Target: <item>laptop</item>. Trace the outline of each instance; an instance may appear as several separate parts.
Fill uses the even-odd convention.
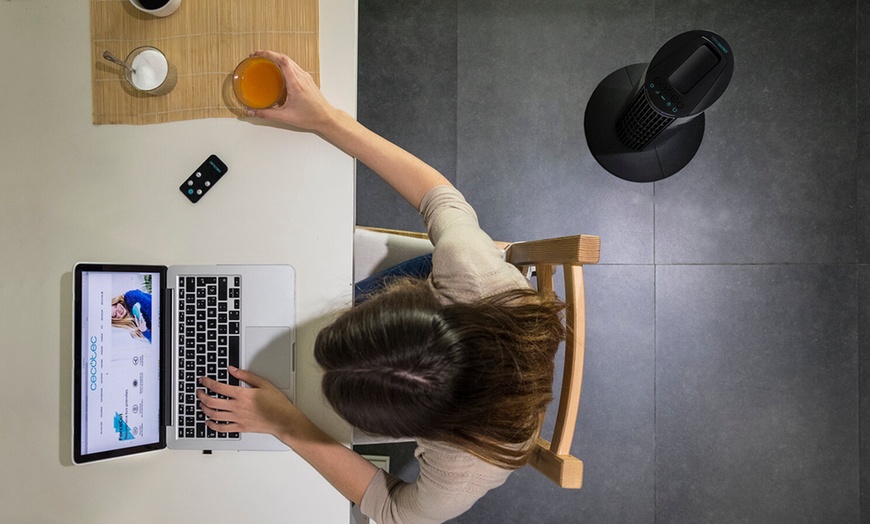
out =
[[[199,376],[208,376],[223,383],[239,384],[226,370],[230,364],[265,377],[295,401],[295,270],[290,265],[163,266],[78,263],[74,268],[73,463],[81,464],[164,449],[209,450],[287,450],[286,446],[272,435],[213,431],[207,427],[196,399]]]

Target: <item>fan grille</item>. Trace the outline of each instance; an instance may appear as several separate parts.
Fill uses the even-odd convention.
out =
[[[618,139],[627,147],[640,152],[676,119],[675,118],[660,114],[651,107],[647,100],[643,89],[641,89],[634,98],[628,108],[617,122],[616,130]]]

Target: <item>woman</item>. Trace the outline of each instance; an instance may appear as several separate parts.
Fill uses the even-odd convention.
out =
[[[246,371],[233,369],[230,373],[253,388],[237,388],[202,379],[203,386],[229,399],[214,399],[199,391],[198,395],[213,430],[261,432],[275,435],[316,468],[332,485],[380,524],[395,522],[441,522],[464,512],[489,490],[502,484],[511,471],[528,462],[546,405],[552,399],[553,357],[564,334],[560,316],[564,306],[553,297],[536,293],[480,228],[475,213],[458,191],[434,168],[367,129],[326,101],[308,74],[286,56],[263,50],[254,54],[275,60],[283,71],[288,94],[285,105],[248,114],[313,131],[370,167],[422,214],[433,242],[432,273],[426,280],[399,279],[338,318],[318,335],[314,354],[324,371],[323,392],[338,413],[356,427],[376,434],[417,439],[421,476],[409,485],[383,472],[318,429],[266,380]]]
[[[152,341],[151,318],[151,295],[139,290],[131,290],[123,294],[113,297],[111,305],[111,326],[127,330],[133,338]]]

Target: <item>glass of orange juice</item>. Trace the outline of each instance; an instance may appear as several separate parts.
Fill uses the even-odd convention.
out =
[[[283,102],[286,95],[283,75],[279,66],[267,58],[259,56],[251,56],[239,63],[233,74],[233,89],[236,96],[243,105],[252,109],[262,109],[271,107]]]

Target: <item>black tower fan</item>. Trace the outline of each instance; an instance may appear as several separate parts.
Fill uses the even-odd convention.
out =
[[[695,30],[678,35],[667,42],[655,55],[650,64],[636,64],[621,68],[608,76],[597,86],[587,106],[584,122],[586,138],[591,152],[600,165],[615,176],[634,182],[653,182],[670,176],[685,167],[697,151],[703,138],[705,124],[704,111],[720,97],[730,81],[734,66],[733,53],[728,43],[720,36],[709,31]]]

